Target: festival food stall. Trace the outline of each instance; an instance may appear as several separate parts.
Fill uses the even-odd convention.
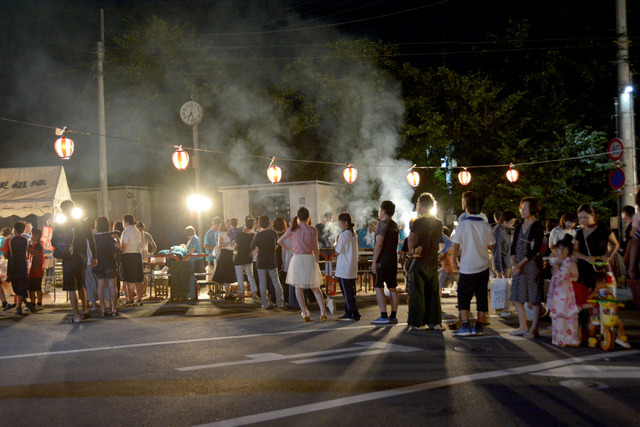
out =
[[[0,169],[0,216],[6,225],[11,226],[14,222],[32,215],[37,218],[37,226],[43,230],[43,243],[45,251],[45,268],[51,268],[55,266],[55,261],[51,255],[51,249],[50,241],[56,214],[62,201],[71,199],[64,168],[60,166],[46,166],[44,167],[33,167]],[[47,283],[52,285],[53,277],[47,276]],[[55,299],[55,286],[54,289],[54,301]]]

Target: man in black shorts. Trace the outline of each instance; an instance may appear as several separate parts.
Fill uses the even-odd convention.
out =
[[[53,232],[51,243],[54,248],[58,245],[69,244],[63,236],[70,234],[73,235],[72,242],[72,250],[70,255],[66,255],[62,259],[63,273],[63,290],[68,291],[70,303],[74,312],[74,317],[68,323],[80,323],[83,317],[88,316],[88,310],[86,292],[84,284],[86,268],[87,268],[87,243],[92,253],[91,267],[97,266],[97,254],[94,236],[88,224],[82,220],[74,219],[71,214],[72,211],[75,206],[73,201],[67,200],[61,203],[60,207],[62,214],[66,217],[66,221],[55,228]],[[80,314],[78,303],[79,297],[83,303],[83,315]]]
[[[462,207],[467,214],[459,223],[453,238],[454,268],[459,270],[458,292],[458,305],[462,326],[452,333],[456,336],[463,337],[483,334],[483,323],[488,310],[488,297],[489,265],[490,261],[489,252],[494,249],[495,241],[486,218],[481,214],[482,204],[481,198],[474,191],[468,191],[462,194]],[[475,326],[471,329],[469,320],[471,300],[475,296],[477,306],[478,316]],[[460,260],[458,264],[457,254],[460,254]]]
[[[396,316],[399,300],[397,289],[398,256],[397,251],[398,247],[399,229],[392,217],[395,212],[395,205],[390,201],[383,201],[380,206],[379,211],[379,221],[376,232],[374,250],[372,261],[372,272],[376,277],[375,285],[376,297],[381,313],[380,317],[372,321],[373,324],[395,324],[398,322]],[[390,298],[391,312],[389,316],[387,313],[386,298],[384,292],[384,286],[385,282],[390,293]]]

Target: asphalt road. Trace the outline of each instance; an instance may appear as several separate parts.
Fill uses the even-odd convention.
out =
[[[551,345],[548,329],[538,341],[508,336],[514,324],[495,317],[484,337],[455,338],[448,332],[408,330],[402,323],[391,327],[374,327],[367,322],[379,315],[370,297],[362,306],[363,321],[353,323],[332,321],[320,322],[317,310],[311,323],[304,323],[297,312],[259,309],[255,305],[202,301],[198,303],[146,303],[142,308],[124,308],[118,318],[92,318],[80,325],[67,324],[69,308],[59,306],[23,317],[0,313],[0,412],[4,425],[160,425],[164,426],[201,425],[382,426],[435,422],[439,425],[637,425],[640,414],[637,392],[640,381],[640,351],[617,348],[610,352],[586,348],[560,349]],[[455,302],[446,298],[443,303],[447,318],[454,318]],[[640,348],[636,327],[628,330],[635,348]],[[399,320],[406,320],[406,305],[401,306]]]

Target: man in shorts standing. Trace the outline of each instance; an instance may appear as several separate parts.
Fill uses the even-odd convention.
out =
[[[62,258],[63,274],[63,290],[68,291],[70,301],[74,314],[72,319],[67,322],[72,323],[80,323],[84,317],[88,316],[88,309],[86,292],[84,284],[85,278],[85,271],[87,267],[87,246],[88,244],[92,254],[91,267],[97,266],[97,255],[95,241],[93,234],[89,226],[85,221],[75,219],[70,215],[75,206],[74,202],[70,200],[66,200],[61,203],[60,207],[62,214],[66,217],[66,221],[55,228],[53,232],[51,243],[54,247],[62,243],[61,236],[65,234],[73,235],[71,253]],[[83,313],[81,314],[79,310],[78,299],[81,298],[83,305]]]
[[[468,191],[462,194],[462,207],[467,215],[459,223],[453,237],[454,268],[459,269],[458,296],[458,305],[462,326],[452,333],[461,337],[484,334],[482,324],[488,311],[488,297],[489,265],[490,259],[488,251],[493,249],[495,241],[489,225],[484,216],[481,215],[482,201],[474,191]],[[478,317],[475,325],[472,330],[469,323],[470,303],[475,294],[478,313]],[[461,253],[458,266],[457,253]]]
[[[375,287],[376,297],[381,313],[380,317],[372,321],[373,324],[394,324],[398,323],[396,316],[399,300],[397,289],[397,282],[398,260],[397,249],[398,245],[399,229],[396,223],[392,218],[395,212],[395,205],[390,201],[383,201],[380,206],[379,211],[379,221],[376,232],[374,250],[372,261],[372,272],[376,277]],[[385,282],[390,293],[390,298],[391,312],[389,316],[387,313],[386,298],[384,292],[384,286]]]

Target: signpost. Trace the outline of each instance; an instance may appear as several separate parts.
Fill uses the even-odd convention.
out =
[[[615,162],[619,161],[623,157],[624,153],[624,149],[622,141],[618,138],[613,138],[609,143],[607,149],[607,154],[610,159]]]
[[[619,190],[624,186],[625,180],[625,175],[623,170],[619,167],[618,167],[610,171],[609,178],[609,183],[614,190]]]

